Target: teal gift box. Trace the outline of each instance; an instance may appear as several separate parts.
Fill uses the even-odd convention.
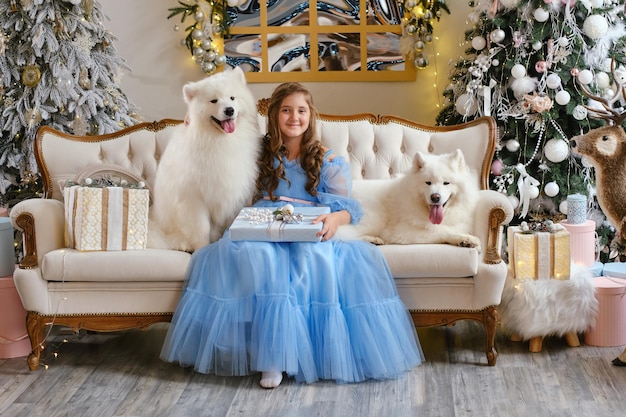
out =
[[[274,213],[275,208],[249,207],[244,207],[240,212],[230,227],[230,236],[232,241],[244,241],[295,242],[319,242],[322,238],[316,235],[323,228],[323,223],[312,224],[313,220],[320,215],[330,213],[330,207],[294,207],[291,218],[282,219]]]

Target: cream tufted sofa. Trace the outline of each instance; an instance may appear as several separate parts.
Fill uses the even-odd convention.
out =
[[[138,328],[170,320],[180,294],[190,254],[183,252],[153,249],[115,252],[81,252],[64,247],[64,207],[58,182],[72,179],[87,166],[94,164],[115,164],[142,177],[151,185],[154,181],[159,158],[167,144],[173,127],[181,121],[167,119],[157,122],[140,124],[112,134],[93,137],[74,137],[43,126],[38,132],[35,145],[37,158],[45,189],[44,198],[22,201],[11,210],[12,223],[24,235],[24,256],[14,276],[17,289],[27,312],[27,327],[33,350],[28,359],[29,369],[36,369],[45,343],[43,335],[47,325],[66,325],[76,330],[111,331]],[[442,153],[461,148],[469,165],[479,174],[482,191],[479,206],[474,221],[476,235],[481,239],[483,252],[449,245],[386,245],[381,247],[395,277],[400,296],[407,305],[417,326],[447,325],[463,319],[477,320],[485,325],[487,363],[494,366],[497,356],[494,343],[498,318],[496,309],[501,297],[508,266],[500,258],[502,227],[512,219],[512,208],[504,195],[487,189],[490,166],[495,147],[495,124],[491,118],[482,118],[467,124],[449,127],[427,127],[394,117],[361,114],[352,116],[321,116],[318,129],[323,143],[345,157],[350,163],[355,187],[367,179],[382,179],[408,170],[415,151]],[[266,102],[259,101],[261,127],[264,131]]]

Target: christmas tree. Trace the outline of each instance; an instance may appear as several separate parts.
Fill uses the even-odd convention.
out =
[[[585,194],[589,203],[588,218],[595,220],[600,240],[602,262],[615,258],[624,251],[615,236],[615,232],[596,202],[594,170],[585,159],[570,152],[569,139],[604,124],[590,110],[600,107],[598,101],[592,100],[582,91],[581,83],[591,94],[609,99],[619,92],[613,79],[626,77],[626,31],[624,21],[624,0],[479,0],[469,3],[473,8],[468,17],[471,27],[464,33],[468,48],[465,56],[451,65],[450,83],[443,94],[448,101],[436,119],[439,125],[456,124],[485,115],[493,116],[497,121],[499,142],[492,166],[492,188],[507,194],[516,210],[516,220],[562,220],[567,212],[567,195]],[[624,98],[615,101],[621,107]]]
[[[93,0],[56,1],[52,0],[0,0],[0,6],[3,11],[0,17],[0,111],[1,117],[0,160],[0,206],[12,206],[20,200],[39,194],[41,190],[33,148],[36,131],[40,126],[47,125],[69,134],[88,135],[109,133],[134,124],[138,121],[132,105],[118,86],[122,70],[128,70],[122,58],[116,54],[113,35],[106,30],[100,4]]]

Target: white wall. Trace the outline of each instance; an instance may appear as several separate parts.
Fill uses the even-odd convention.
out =
[[[115,45],[119,54],[125,58],[131,72],[122,77],[122,89],[139,108],[139,112],[145,122],[165,118],[183,118],[185,107],[182,97],[182,87],[186,82],[198,80],[205,76],[192,61],[186,48],[179,44],[185,32],[181,29],[192,22],[189,17],[178,33],[174,31],[175,24],[180,23],[180,18],[167,19],[168,9],[178,4],[176,0],[101,0],[103,13],[110,19],[106,26],[118,39]],[[310,82],[304,83],[313,93],[317,107],[322,113],[339,114],[350,114],[364,112],[379,114],[390,114],[427,124],[434,124],[438,111],[437,104],[443,104],[442,92],[448,83],[448,66],[450,61],[462,55],[465,45],[461,46],[467,26],[466,19],[470,9],[467,1],[449,0],[450,15],[445,14],[435,28],[435,36],[440,39],[432,44],[439,56],[435,59],[431,50],[430,65],[427,69],[418,71],[415,82],[362,82],[346,83]],[[273,83],[249,83],[256,98],[268,97],[277,84]]]

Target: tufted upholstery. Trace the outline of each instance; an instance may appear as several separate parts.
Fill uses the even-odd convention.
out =
[[[33,350],[28,360],[30,369],[37,368],[42,347],[41,330],[50,323],[99,331],[106,331],[142,327],[161,321],[170,321],[181,291],[190,254],[183,252],[152,249],[122,252],[80,252],[64,246],[64,210],[59,183],[73,178],[87,166],[95,164],[115,164],[144,178],[149,185],[153,184],[160,157],[178,120],[165,119],[159,122],[145,123],[112,134],[92,137],[75,137],[44,127],[39,130],[35,142],[36,154],[45,189],[44,198],[21,201],[11,211],[12,224],[24,234],[24,257],[14,275],[16,286],[28,315],[28,328]],[[394,117],[363,114],[352,116],[322,115],[319,121],[319,133],[324,144],[346,158],[350,163],[355,188],[370,180],[384,180],[409,169],[414,154],[418,151],[442,153],[461,148],[468,164],[478,175],[482,191],[475,222],[475,233],[482,241],[483,252],[449,245],[383,245],[381,249],[394,275],[399,292],[418,326],[449,324],[461,319],[479,320],[486,326],[488,364],[495,365],[496,355],[494,345],[497,310],[506,274],[506,266],[499,257],[502,228],[513,216],[507,197],[487,189],[489,169],[495,146],[495,124],[491,118],[482,118],[467,124],[450,127],[428,127]],[[266,130],[261,100],[259,118],[262,130]]]

